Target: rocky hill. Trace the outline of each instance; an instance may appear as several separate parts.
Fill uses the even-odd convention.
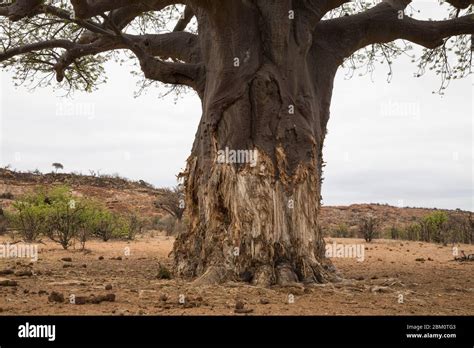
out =
[[[154,187],[150,184],[143,181],[132,181],[116,176],[89,176],[73,174],[61,174],[53,173],[45,174],[29,172],[17,172],[6,169],[0,169],[0,207],[6,207],[11,204],[13,198],[17,197],[40,186],[47,186],[64,184],[70,186],[77,194],[95,198],[106,203],[109,208],[118,211],[139,211],[143,217],[163,216],[164,212],[158,210],[154,205],[156,199],[163,191]],[[418,208],[401,208],[380,204],[355,204],[348,206],[323,206],[321,214],[321,223],[324,231],[333,231],[342,225],[346,225],[349,230],[356,230],[361,218],[368,215],[375,217],[380,221],[382,230],[386,230],[393,226],[403,227],[415,222],[434,211],[436,209]],[[469,215],[469,212],[457,210],[443,210],[450,216],[456,217]]]

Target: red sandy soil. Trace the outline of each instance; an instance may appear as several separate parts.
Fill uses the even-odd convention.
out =
[[[9,270],[15,273],[0,275],[0,281],[7,279],[18,282],[16,286],[0,286],[0,315],[243,315],[474,315],[474,262],[459,262],[453,260],[452,247],[427,243],[385,240],[377,240],[365,246],[365,260],[359,263],[354,259],[334,258],[334,263],[344,280],[339,283],[262,288],[242,283],[227,283],[215,286],[196,286],[191,282],[175,279],[157,279],[159,264],[170,267],[171,261],[168,256],[172,248],[173,238],[152,233],[130,242],[122,241],[90,241],[87,245],[88,252],[73,249],[65,251],[59,245],[48,242],[39,245],[39,260],[31,264],[29,259],[0,259],[0,271]],[[82,305],[69,303],[70,295],[90,297],[115,293],[115,302],[88,303]],[[326,243],[360,244],[365,242],[359,239],[339,239],[331,238]],[[53,291],[64,295],[65,303],[51,302],[47,299]],[[458,250],[464,250],[466,254],[474,253],[474,245],[460,245]],[[20,276],[17,272],[31,270],[33,275]],[[240,309],[248,314],[235,314],[236,304]],[[6,237],[0,237],[0,242],[6,243],[10,240]],[[61,261],[66,257],[72,258],[72,262]],[[65,263],[71,266],[64,268]]]

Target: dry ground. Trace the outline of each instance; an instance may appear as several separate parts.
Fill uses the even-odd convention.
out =
[[[159,263],[170,266],[168,255],[172,247],[173,239],[165,236],[147,236],[131,242],[117,241],[108,242],[92,241],[87,246],[90,252],[86,253],[77,250],[63,251],[60,246],[48,242],[39,246],[39,261],[32,264],[27,259],[0,259],[0,272],[8,270],[0,279],[16,280],[17,286],[0,286],[0,315],[176,315],[235,315],[236,303],[240,303],[241,311],[259,315],[447,315],[474,315],[474,262],[453,262],[452,247],[418,242],[378,240],[366,245],[365,262],[358,262],[354,259],[334,259],[334,263],[345,279],[342,283],[307,286],[260,288],[238,283],[229,283],[218,286],[195,287],[192,283],[176,280],[157,279]],[[115,294],[115,301],[81,305],[68,303],[69,295],[88,297],[109,294]],[[50,302],[48,298],[53,291],[63,294],[66,299],[64,303]],[[332,239],[326,241],[347,244],[364,242],[359,239]],[[461,245],[459,249],[474,254],[474,246]],[[32,275],[20,276],[17,272],[32,270]],[[128,246],[131,255],[125,257],[124,252]],[[66,257],[72,258],[72,262],[61,261]],[[0,242],[8,242],[7,237],[1,237]],[[180,295],[184,295],[184,304],[180,303]],[[403,303],[399,303],[399,295],[403,295]]]

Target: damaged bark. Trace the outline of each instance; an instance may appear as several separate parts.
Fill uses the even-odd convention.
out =
[[[262,1],[253,6],[236,5],[227,14],[225,23],[204,27],[209,19],[200,17],[201,30],[210,39],[204,43],[204,52],[208,52],[206,65],[214,68],[207,72],[207,81],[203,101],[203,115],[184,177],[190,226],[188,230],[177,237],[173,252],[176,274],[189,278],[198,277],[197,282],[203,284],[235,280],[245,281],[264,286],[275,284],[285,285],[297,282],[325,282],[337,279],[331,262],[325,258],[323,237],[317,219],[320,207],[322,166],[322,147],[326,131],[332,85],[338,62],[319,66],[313,59],[325,59],[312,44],[312,32],[304,30],[291,20],[291,8],[274,6]],[[222,163],[218,160],[220,151],[225,149],[240,151],[254,151],[258,154],[256,163]],[[247,18],[247,23],[241,24],[241,18]]]

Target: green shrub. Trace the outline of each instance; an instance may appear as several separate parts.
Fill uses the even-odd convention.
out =
[[[68,249],[72,242],[78,235],[79,231],[85,228],[90,209],[90,205],[88,201],[73,196],[71,190],[65,186],[61,186],[52,189],[47,193],[45,201],[47,216],[47,224],[46,235],[52,240],[60,244],[64,249]]]
[[[432,241],[438,243],[446,243],[448,236],[447,225],[448,219],[448,215],[444,212],[440,211],[436,211],[424,217],[420,223],[421,229],[421,239],[428,242]]]
[[[350,235],[348,227],[345,223],[340,223],[335,229],[333,233],[334,237],[341,238],[346,238],[350,237]]]
[[[90,234],[101,239],[105,242],[109,240],[122,234],[124,222],[119,216],[115,214],[110,211],[105,207],[99,204],[94,204],[88,211],[86,219],[86,227],[90,232]]]
[[[46,233],[47,231],[49,221],[50,207],[48,206],[46,197],[43,191],[39,190],[25,195],[13,203],[12,207],[12,211],[6,211],[5,215],[9,225],[18,232],[25,242],[34,242],[38,240],[39,236]]]
[[[136,237],[136,235],[141,233],[143,230],[145,226],[145,220],[141,219],[136,213],[132,213],[125,217],[124,228],[125,226],[125,235],[127,239],[132,240]]]

